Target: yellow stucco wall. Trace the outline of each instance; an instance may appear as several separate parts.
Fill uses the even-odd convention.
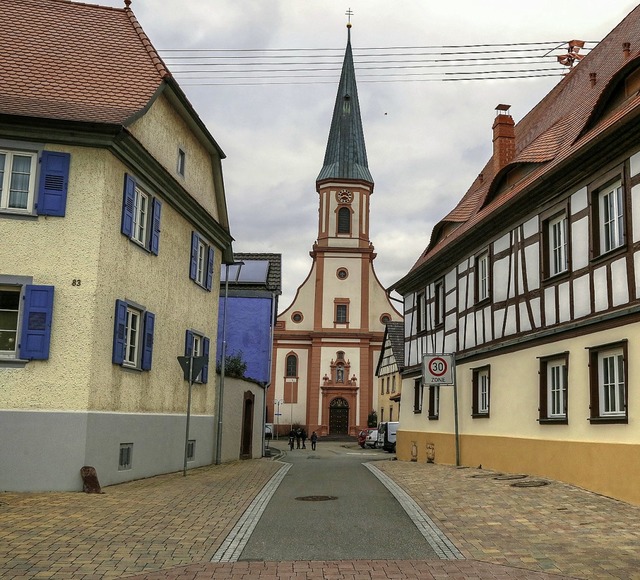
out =
[[[525,439],[510,437],[476,436],[460,435],[460,466],[477,467],[508,473],[518,473],[561,481],[612,497],[640,505],[640,444],[624,444],[554,440]],[[397,456],[399,460],[425,462],[431,449],[435,454],[435,463],[455,465],[455,440],[453,434],[430,433],[399,430],[397,442]]]
[[[184,120],[170,104],[164,95],[160,95],[145,114],[130,126],[129,130],[144,146],[172,175],[215,219],[219,219],[215,199],[211,156],[191,131]],[[181,176],[177,173],[178,151],[180,147],[186,154],[185,176]]]
[[[220,257],[220,248],[216,249],[212,292],[208,292],[189,279],[189,269],[192,226],[162,198],[162,192],[147,191],[163,201],[159,255],[155,256],[141,248],[121,233],[122,194],[125,173],[132,173],[144,184],[144,176],[138,175],[105,149],[55,146],[50,148],[71,153],[66,217],[40,217],[2,220],[3,236],[13,240],[11,247],[0,251],[1,274],[33,277],[33,283],[55,286],[50,355],[47,361],[31,361],[23,367],[1,369],[0,408],[172,413],[185,411],[187,389],[176,357],[183,354],[186,329],[197,330],[211,339],[210,354],[215,359]],[[156,314],[152,370],[147,372],[125,369],[112,363],[114,312],[116,298],[136,303]],[[171,123],[176,124],[175,114],[168,114],[165,102],[151,111],[136,127],[137,136],[147,146],[164,139],[163,132],[171,132]],[[211,209],[215,208],[211,160],[190,168],[191,181],[188,185]],[[211,367],[209,384],[194,387],[192,412],[202,414],[213,414],[215,369]],[[174,140],[188,141],[184,124],[177,123]],[[160,128],[157,124],[169,121],[169,128]]]
[[[640,343],[640,330],[637,325],[631,324],[488,358],[468,364],[457,364],[458,399],[461,460],[463,465],[530,474],[557,479],[624,500],[640,504],[640,488],[637,484],[640,473],[640,447],[635,422],[640,413],[640,400],[634,394],[634,386],[640,383],[640,369],[633,354]],[[629,340],[628,386],[628,424],[591,424],[588,419],[590,403],[587,348],[625,340]],[[402,407],[397,447],[398,459],[411,460],[412,440],[417,444],[418,461],[426,460],[426,443],[435,443],[436,462],[455,464],[453,387],[440,387],[440,418],[436,421],[427,420],[427,389],[422,413],[414,414],[412,406],[405,403]],[[568,380],[568,424],[539,424],[539,358],[560,353],[569,351]],[[490,418],[475,419],[471,416],[472,394],[472,369],[490,364]],[[413,394],[413,379],[404,379],[405,398]]]
[[[103,150],[74,147],[55,147],[56,151],[71,153],[68,202],[65,217],[37,217],[21,219],[2,219],[2,238],[13,240],[10,246],[4,245],[0,251],[1,274],[33,277],[33,284],[54,285],[54,313],[49,360],[29,363],[23,368],[1,368],[0,408],[9,409],[85,409],[88,401],[88,377],[91,364],[89,334],[88,330],[93,320],[98,274],[98,257],[100,250],[100,214],[110,154]],[[80,286],[73,285],[74,280],[81,280]]]

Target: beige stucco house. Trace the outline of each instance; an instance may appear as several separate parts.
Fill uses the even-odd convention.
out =
[[[377,418],[378,422],[398,421],[400,412],[402,383],[402,373],[404,365],[404,321],[394,321],[386,323],[381,352],[377,363],[376,374],[378,381],[378,393]]]
[[[3,80],[0,90],[0,348],[0,490],[82,490],[80,467],[95,466],[101,485],[105,485],[181,469],[186,447],[189,467],[213,463],[215,418],[215,371],[205,369],[194,386],[189,443],[185,445],[186,384],[177,356],[215,352],[220,263],[232,259],[221,164],[224,155],[149,42],[129,7],[119,9],[55,0],[4,0],[0,5],[0,26],[5,49],[0,57]]]
[[[574,65],[555,88],[516,125],[506,105],[499,105],[493,128],[493,155],[457,206],[434,229],[428,246],[409,273],[393,286],[404,296],[406,328],[403,391],[437,406],[416,413],[408,404],[402,407],[397,444],[398,458],[410,460],[414,448],[419,461],[456,462],[454,390],[420,374],[423,355],[449,352],[455,355],[459,424],[459,460],[461,464],[562,480],[613,497],[640,504],[640,396],[640,364],[637,354],[640,342],[640,10],[636,8],[581,61],[577,43],[571,43],[563,62]]]

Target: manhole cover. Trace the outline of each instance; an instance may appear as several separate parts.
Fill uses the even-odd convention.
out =
[[[540,487],[544,486],[549,485],[549,481],[537,480],[531,480],[527,481],[522,481],[516,482],[511,484],[511,486],[516,487],[524,487],[522,488],[531,487]]]
[[[514,480],[523,479],[529,476],[522,474],[512,474],[510,475],[503,475],[497,476],[493,479],[500,480]]]
[[[335,496],[317,495],[310,495],[308,496],[304,496],[296,497],[295,499],[299,501],[327,501],[339,499]]]

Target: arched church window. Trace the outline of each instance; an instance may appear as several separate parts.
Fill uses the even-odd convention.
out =
[[[341,207],[338,211],[338,229],[337,227],[338,234],[347,234],[351,233],[351,210],[346,207]]]
[[[289,354],[286,359],[286,377],[297,377],[298,373],[298,362],[296,354]]]

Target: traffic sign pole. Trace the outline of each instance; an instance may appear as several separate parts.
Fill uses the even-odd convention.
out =
[[[454,431],[456,454],[456,466],[460,466],[460,445],[459,430],[458,407],[458,395],[455,368],[455,355],[450,353],[446,354],[427,354],[423,356],[422,365],[422,375],[423,385],[434,386],[453,386],[454,412]]]

